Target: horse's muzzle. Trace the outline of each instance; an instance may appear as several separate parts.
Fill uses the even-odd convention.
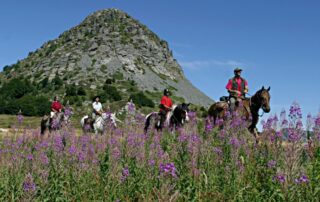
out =
[[[263,105],[262,109],[265,113],[269,113],[271,109],[270,109],[269,105],[268,107],[264,106]]]

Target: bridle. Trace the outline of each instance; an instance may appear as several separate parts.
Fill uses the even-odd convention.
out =
[[[256,106],[258,105],[252,102],[252,97],[256,97],[257,98],[259,103],[260,103],[260,106],[258,106],[258,111],[257,115],[260,117],[262,117],[264,114],[265,113],[263,105],[264,103],[262,101],[261,95],[263,90],[259,90],[257,93],[250,97],[249,102],[249,104],[250,108],[254,106]],[[259,115],[259,111],[260,107],[262,109],[262,113],[263,114]],[[246,93],[249,95],[251,94]]]
[[[175,110],[180,107],[181,110],[187,114],[187,110],[183,109],[181,105],[179,107],[179,105],[173,110],[171,118],[172,117],[173,117],[175,121],[179,122],[179,121],[176,117],[174,111]],[[182,120],[183,122],[183,119],[187,119],[186,118],[182,118]],[[182,123],[182,124],[183,124],[184,123]]]

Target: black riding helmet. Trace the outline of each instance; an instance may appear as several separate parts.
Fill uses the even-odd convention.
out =
[[[170,93],[169,89],[165,88],[167,89],[164,89],[164,94],[165,96],[169,96],[170,94]]]

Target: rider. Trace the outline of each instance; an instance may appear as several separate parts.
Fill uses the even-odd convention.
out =
[[[226,89],[227,89],[229,93],[230,103],[230,110],[233,111],[234,111],[236,104],[237,101],[240,101],[245,98],[245,94],[248,93],[248,85],[247,81],[243,78],[241,76],[242,69],[238,68],[234,69],[234,74],[235,76],[229,80],[228,84],[226,85]]]
[[[59,101],[59,99],[57,95],[56,97],[55,95],[54,100],[51,105],[50,119],[50,123],[52,122],[53,118],[57,116],[58,114],[62,112],[63,105],[62,107],[62,105]]]
[[[102,104],[100,102],[100,96],[96,96],[94,99],[93,104],[92,102],[93,111],[92,116],[93,120],[96,120],[97,117],[102,115],[103,111]]]
[[[165,122],[167,114],[168,114],[168,112],[172,110],[172,102],[171,98],[169,98],[170,93],[168,89],[164,89],[164,94],[160,102],[160,109],[159,114],[161,118],[160,121],[160,123],[161,127],[164,122]]]

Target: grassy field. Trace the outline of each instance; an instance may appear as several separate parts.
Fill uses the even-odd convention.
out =
[[[10,115],[0,114],[0,128],[12,128],[13,126],[18,124],[17,116],[13,115]],[[41,119],[41,117],[27,117],[25,116],[23,120],[22,125],[23,127],[34,128],[39,127]]]
[[[269,201],[319,201],[320,195],[319,187],[320,171],[320,115],[309,117],[305,126],[307,131],[313,131],[307,143],[303,137],[305,131],[301,119],[301,108],[297,105],[293,105],[288,116],[285,111],[279,116],[270,116],[267,120],[262,121],[263,127],[257,144],[254,138],[247,129],[247,122],[238,114],[228,115],[225,121],[218,120],[218,125],[213,125],[210,119],[198,119],[195,112],[189,112],[190,121],[181,128],[173,131],[165,129],[161,132],[150,129],[148,133],[144,133],[144,116],[138,113],[128,112],[119,128],[107,127],[103,135],[92,135],[70,126],[43,136],[39,135],[39,129],[31,129],[25,130],[19,126],[17,131],[13,129],[6,135],[0,136],[0,201]],[[15,117],[11,116],[11,121],[15,122]],[[10,116],[1,116],[8,120]],[[40,118],[34,117],[35,123]],[[77,123],[78,118],[74,117]],[[25,118],[23,122],[29,120]]]
[[[18,121],[17,116],[14,115],[10,115],[0,114],[0,128],[6,129],[11,128],[17,125],[18,123]],[[40,127],[41,117],[34,117],[24,116],[23,119],[22,123],[21,123],[23,128],[36,128]],[[78,129],[80,128],[80,117],[74,117],[76,116],[72,117],[71,118],[71,122],[73,126],[74,127]]]

